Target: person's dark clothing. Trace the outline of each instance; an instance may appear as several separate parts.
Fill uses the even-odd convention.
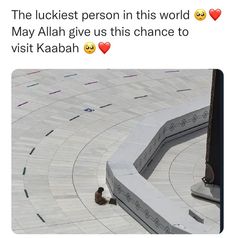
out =
[[[102,198],[102,193],[99,193],[98,190],[95,194],[95,202],[100,205],[103,205],[107,203],[107,201],[103,196]]]

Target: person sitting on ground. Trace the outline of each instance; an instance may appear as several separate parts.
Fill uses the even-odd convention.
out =
[[[108,202],[103,196],[102,198],[102,193],[104,190],[104,188],[103,187],[99,187],[97,191],[95,193],[95,202],[100,205],[103,205],[107,203]]]

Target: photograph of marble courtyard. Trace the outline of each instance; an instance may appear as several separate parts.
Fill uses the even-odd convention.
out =
[[[50,233],[59,234],[145,234],[218,233],[223,229],[223,74],[220,70],[198,69],[191,70],[175,69],[148,70],[136,69],[22,69],[13,71],[12,78],[12,229],[15,233],[46,234]],[[95,194],[101,186],[104,190],[101,196],[108,201],[112,198],[117,204],[107,203],[103,205],[96,204]]]

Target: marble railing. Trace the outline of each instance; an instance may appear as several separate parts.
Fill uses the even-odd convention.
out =
[[[163,144],[170,140],[172,140],[206,127],[208,126],[209,112],[209,102],[208,98],[200,98],[186,104],[152,113],[145,117],[137,126],[106,164],[106,181],[111,192],[117,199],[120,206],[121,206],[147,229],[150,233],[206,233],[208,229],[206,225],[199,223],[188,215],[188,211],[178,207],[171,201],[166,198],[160,191],[154,187],[141,175],[148,166],[152,163],[153,159],[157,158]]]

